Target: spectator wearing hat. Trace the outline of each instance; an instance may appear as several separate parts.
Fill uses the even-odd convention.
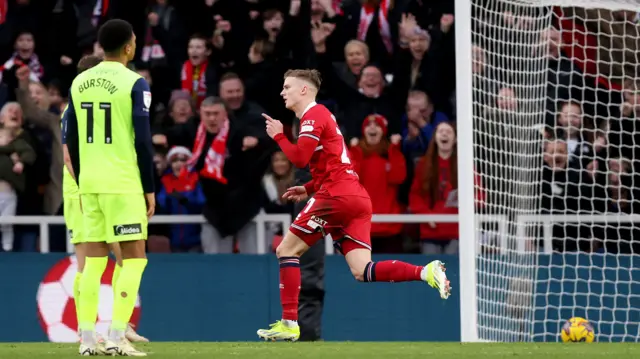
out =
[[[406,162],[401,150],[401,136],[396,134],[387,139],[388,130],[386,118],[378,114],[368,116],[362,124],[362,140],[352,139],[350,149],[352,162],[361,182],[371,197],[373,214],[402,214],[402,209],[398,199],[398,188],[404,181],[406,177]],[[402,223],[372,223],[371,233],[373,250],[379,253],[401,253],[403,249],[401,235],[403,228]]]
[[[203,209],[205,202],[205,197],[202,189],[199,183],[199,176],[197,172],[189,172],[180,174],[188,160],[192,157],[192,153],[186,147],[180,146],[175,146],[167,153],[167,158],[169,165],[167,173],[163,175],[161,180],[162,186],[160,191],[157,196],[159,205],[164,213],[175,215],[185,215],[202,214]],[[201,243],[200,238],[201,226],[198,224],[177,224],[171,225],[170,240],[172,250],[178,252],[197,252],[201,251]]]

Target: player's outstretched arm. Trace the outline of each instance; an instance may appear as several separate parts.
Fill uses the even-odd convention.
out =
[[[155,190],[152,141],[151,137],[149,111],[151,104],[151,92],[148,84],[145,79],[141,78],[134,84],[132,91],[132,112],[133,126],[135,138],[135,148],[137,156],[138,166],[140,173],[143,190],[145,194],[153,194]]]
[[[266,121],[266,130],[269,136],[275,140],[290,161],[298,168],[303,168],[307,166],[315,150],[319,141],[319,138],[315,136],[300,136],[297,143],[295,145],[290,142],[283,133],[283,127],[280,121],[276,120],[265,114],[262,114]]]
[[[80,171],[79,157],[78,126],[77,118],[74,107],[71,92],[69,92],[69,102],[62,118],[62,138],[64,159],[65,165],[77,184]]]

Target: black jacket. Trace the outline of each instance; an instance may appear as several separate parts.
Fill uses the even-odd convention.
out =
[[[260,138],[257,147],[243,151],[243,137],[255,135],[255,130],[250,126],[246,126],[233,117],[230,121],[230,128],[227,140],[227,154],[224,165],[223,174],[228,183],[223,184],[211,179],[201,178],[201,182],[207,201],[204,211],[204,216],[219,232],[223,236],[234,235],[257,215],[261,207],[261,179],[270,163],[271,156],[275,148],[275,142],[268,138]],[[208,136],[204,148],[208,148],[213,140],[214,136]],[[207,155],[204,150],[202,156]]]

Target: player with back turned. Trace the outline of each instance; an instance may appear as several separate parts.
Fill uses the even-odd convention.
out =
[[[79,286],[84,269],[85,257],[84,243],[85,243],[82,227],[82,212],[80,204],[79,189],[75,180],[65,166],[63,169],[63,185],[62,190],[63,194],[64,214],[64,218],[71,242],[74,246],[74,250],[77,263],[77,271],[74,280],[73,293],[76,310],[76,317],[79,318],[81,298]],[[94,55],[86,55],[79,60],[77,68],[79,74],[97,65],[102,61],[102,57]],[[118,243],[114,243],[109,245],[116,261],[112,278],[112,283],[116,283],[121,269],[122,261],[120,248]],[[148,342],[148,340],[134,331],[132,324],[129,324],[125,333],[125,337],[132,342]],[[20,79],[24,78],[28,80],[29,68],[25,66],[18,70],[17,76]],[[99,345],[105,342],[97,332]],[[68,157],[68,151],[66,145],[62,147],[66,152]],[[64,109],[62,116],[63,116],[69,106]],[[114,284],[114,295],[116,295]]]
[[[316,103],[315,99],[321,84],[320,73],[315,70],[289,70],[284,76],[284,84],[281,94],[288,109],[293,111],[300,120],[300,131],[297,144],[293,144],[284,136],[282,123],[265,114],[267,134],[277,142],[292,163],[299,168],[310,166],[312,180],[304,185],[289,188],[282,198],[299,202],[309,198],[307,206],[297,217],[276,252],[280,265],[280,296],[282,308],[282,319],[271,325],[270,329],[260,329],[257,333],[262,339],[296,341],[300,335],[298,324],[298,298],[301,284],[299,258],[314,244],[328,234],[332,236],[335,247],[343,253],[352,273],[357,280],[363,282],[389,282],[424,281],[438,290],[441,297],[446,300],[450,293],[450,285],[445,274],[444,264],[436,259],[425,266],[418,266],[395,260],[372,262],[370,234],[372,213],[371,201],[367,192],[361,185],[351,163],[345,143],[335,118],[327,108]]]
[[[80,355],[108,354],[130,356],[147,356],[144,352],[135,349],[125,337],[126,327],[134,308],[142,276],[147,263],[145,248],[148,220],[154,213],[155,207],[152,150],[149,119],[151,94],[148,83],[139,75],[125,66],[135,55],[135,35],[130,24],[124,20],[109,20],[98,31],[98,41],[105,53],[104,62],[78,75],[73,81],[69,96],[69,106],[63,118],[63,140],[69,152],[65,162],[71,174],[78,183],[83,216],[83,232],[85,239],[85,266],[80,282],[82,301],[78,320],[81,336]],[[95,326],[101,277],[107,264],[109,250],[108,243],[120,244],[123,260],[120,274],[116,283],[112,322],[109,335],[104,344],[105,354],[97,345]]]

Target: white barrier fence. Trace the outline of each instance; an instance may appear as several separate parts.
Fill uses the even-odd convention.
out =
[[[543,253],[552,253],[553,225],[557,223],[587,223],[591,225],[597,225],[606,224],[610,225],[636,223],[640,223],[640,215],[520,215],[516,217],[516,244],[514,249],[508,243],[510,237],[507,232],[509,220],[506,216],[498,215],[476,215],[478,222],[488,222],[497,223],[497,232],[493,233],[498,240],[496,244],[502,253],[511,248],[523,253],[527,250],[526,243],[529,239],[527,229],[537,225],[542,225]],[[6,224],[23,225],[39,225],[40,252],[48,253],[50,249],[49,241],[50,233],[49,225],[64,225],[64,220],[62,216],[1,216],[0,225]],[[417,215],[403,214],[401,215],[373,215],[372,223],[458,223],[458,215]],[[291,223],[291,216],[284,214],[260,214],[253,219],[256,224],[258,241],[257,246],[258,253],[262,254],[267,253],[268,243],[266,236],[265,224],[271,222],[281,222],[284,228],[288,228]],[[205,218],[201,215],[160,215],[152,217],[150,224],[201,224],[206,223]],[[326,239],[325,248],[327,254],[334,254],[332,239]],[[73,253],[73,247],[67,240],[67,249],[68,253]],[[478,251],[475,253],[480,253],[480,241],[476,241]]]
[[[534,225],[542,225],[543,232],[542,233],[543,253],[548,254],[552,253],[553,231],[553,224],[579,223],[593,226],[596,225],[607,225],[611,226],[634,223],[640,223],[640,215],[620,215],[616,214],[602,215],[573,214],[571,215],[557,215],[521,215],[517,217],[517,229],[516,233],[517,243],[517,251],[522,252],[526,252],[527,229]]]

